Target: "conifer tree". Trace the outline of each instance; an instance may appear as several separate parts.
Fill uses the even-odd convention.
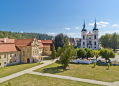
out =
[[[53,59],[57,58],[56,57],[55,47],[53,43],[52,49],[51,58]]]

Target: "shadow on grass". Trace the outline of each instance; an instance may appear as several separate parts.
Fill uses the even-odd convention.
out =
[[[66,69],[62,66],[56,66],[58,67],[54,67],[46,68],[42,70],[41,69],[41,73],[49,73],[53,74],[63,72],[68,70],[70,69]]]

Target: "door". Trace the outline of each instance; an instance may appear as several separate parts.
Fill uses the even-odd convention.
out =
[[[30,63],[30,59],[28,57],[27,59],[27,63]]]

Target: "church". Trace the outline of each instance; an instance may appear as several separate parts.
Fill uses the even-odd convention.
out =
[[[96,18],[95,21],[94,27],[92,31],[92,34],[91,32],[87,33],[87,29],[85,27],[85,20],[84,23],[83,28],[81,32],[81,48],[84,48],[82,49],[87,48],[92,48],[94,50],[99,50],[99,41],[98,36],[99,34],[98,33],[99,31],[96,25]]]

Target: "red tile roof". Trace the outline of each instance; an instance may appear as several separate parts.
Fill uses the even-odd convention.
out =
[[[50,47],[50,44],[43,44],[43,47]]]
[[[41,40],[42,43],[53,43],[52,40]]]
[[[0,52],[7,52],[16,51],[20,51],[16,46],[15,48],[15,44],[0,44]]]
[[[15,43],[15,39],[10,39],[6,38],[6,43]],[[0,44],[4,44],[4,38],[0,38]]]
[[[32,41],[34,40],[32,39],[16,39],[15,41],[15,45],[18,46],[30,46]]]

